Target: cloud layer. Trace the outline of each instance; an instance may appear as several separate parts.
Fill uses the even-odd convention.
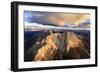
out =
[[[36,12],[32,11],[24,11],[24,18],[25,22],[30,23],[36,23],[44,25],[59,26],[67,26],[68,24],[68,28],[70,26],[75,26],[73,25],[77,26],[82,25],[80,24],[87,23],[89,20],[89,23],[86,25],[90,26],[90,18],[90,14],[78,13],[68,13],[54,12],[38,12],[34,11]]]

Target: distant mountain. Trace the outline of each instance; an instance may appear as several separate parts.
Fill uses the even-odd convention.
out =
[[[64,27],[69,28],[90,28],[90,23],[83,23],[79,25],[69,24],[64,25]]]
[[[82,23],[84,24],[78,25],[78,27],[83,28],[90,28],[90,24],[86,23]]]

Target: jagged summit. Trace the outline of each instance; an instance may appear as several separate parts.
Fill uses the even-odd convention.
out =
[[[37,40],[36,41],[29,50],[28,53],[28,54],[32,54],[28,56],[32,57],[31,58],[31,60],[36,61],[41,61],[54,60],[58,60],[73,59],[83,59],[90,58],[90,54],[89,50],[90,52],[90,47],[88,46],[90,46],[88,42],[87,42],[88,40],[82,35],[83,36],[79,35],[83,33],[78,34],[74,32],[57,32],[49,31],[45,31],[44,34],[40,35],[42,36],[37,37]],[[49,33],[48,34],[48,35],[45,34]]]

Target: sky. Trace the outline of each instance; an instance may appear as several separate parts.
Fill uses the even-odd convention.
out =
[[[90,14],[82,13],[72,13],[58,12],[46,12],[32,11],[24,11],[24,20],[25,26],[31,25],[32,26],[45,26],[43,25],[48,26],[53,26],[68,27],[85,27],[83,28],[87,27],[90,27]]]

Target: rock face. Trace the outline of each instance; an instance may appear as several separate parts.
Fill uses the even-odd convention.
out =
[[[90,46],[88,42],[87,41],[89,40],[85,39],[84,35],[83,37],[74,33],[75,32],[65,32],[61,33],[55,32],[50,32],[50,34],[45,37],[45,38],[38,42],[36,42],[36,44],[32,47],[31,48],[31,52],[33,49],[33,61],[41,61],[54,60],[58,60],[73,59],[83,59],[90,58]]]
[[[81,36],[77,36],[76,34],[72,32],[68,32],[68,33],[67,37],[68,35],[67,40],[67,51],[66,51],[68,54],[68,58],[75,59],[88,58],[90,57],[90,50],[89,52],[90,48],[89,43],[88,43],[86,39],[85,41],[85,38]]]
[[[46,44],[39,49],[38,52],[33,60],[37,60],[35,61],[40,60],[38,61],[45,60],[56,60],[63,59],[64,45],[64,39],[65,39],[63,35],[59,33],[52,33],[52,34],[46,37],[45,42]]]

